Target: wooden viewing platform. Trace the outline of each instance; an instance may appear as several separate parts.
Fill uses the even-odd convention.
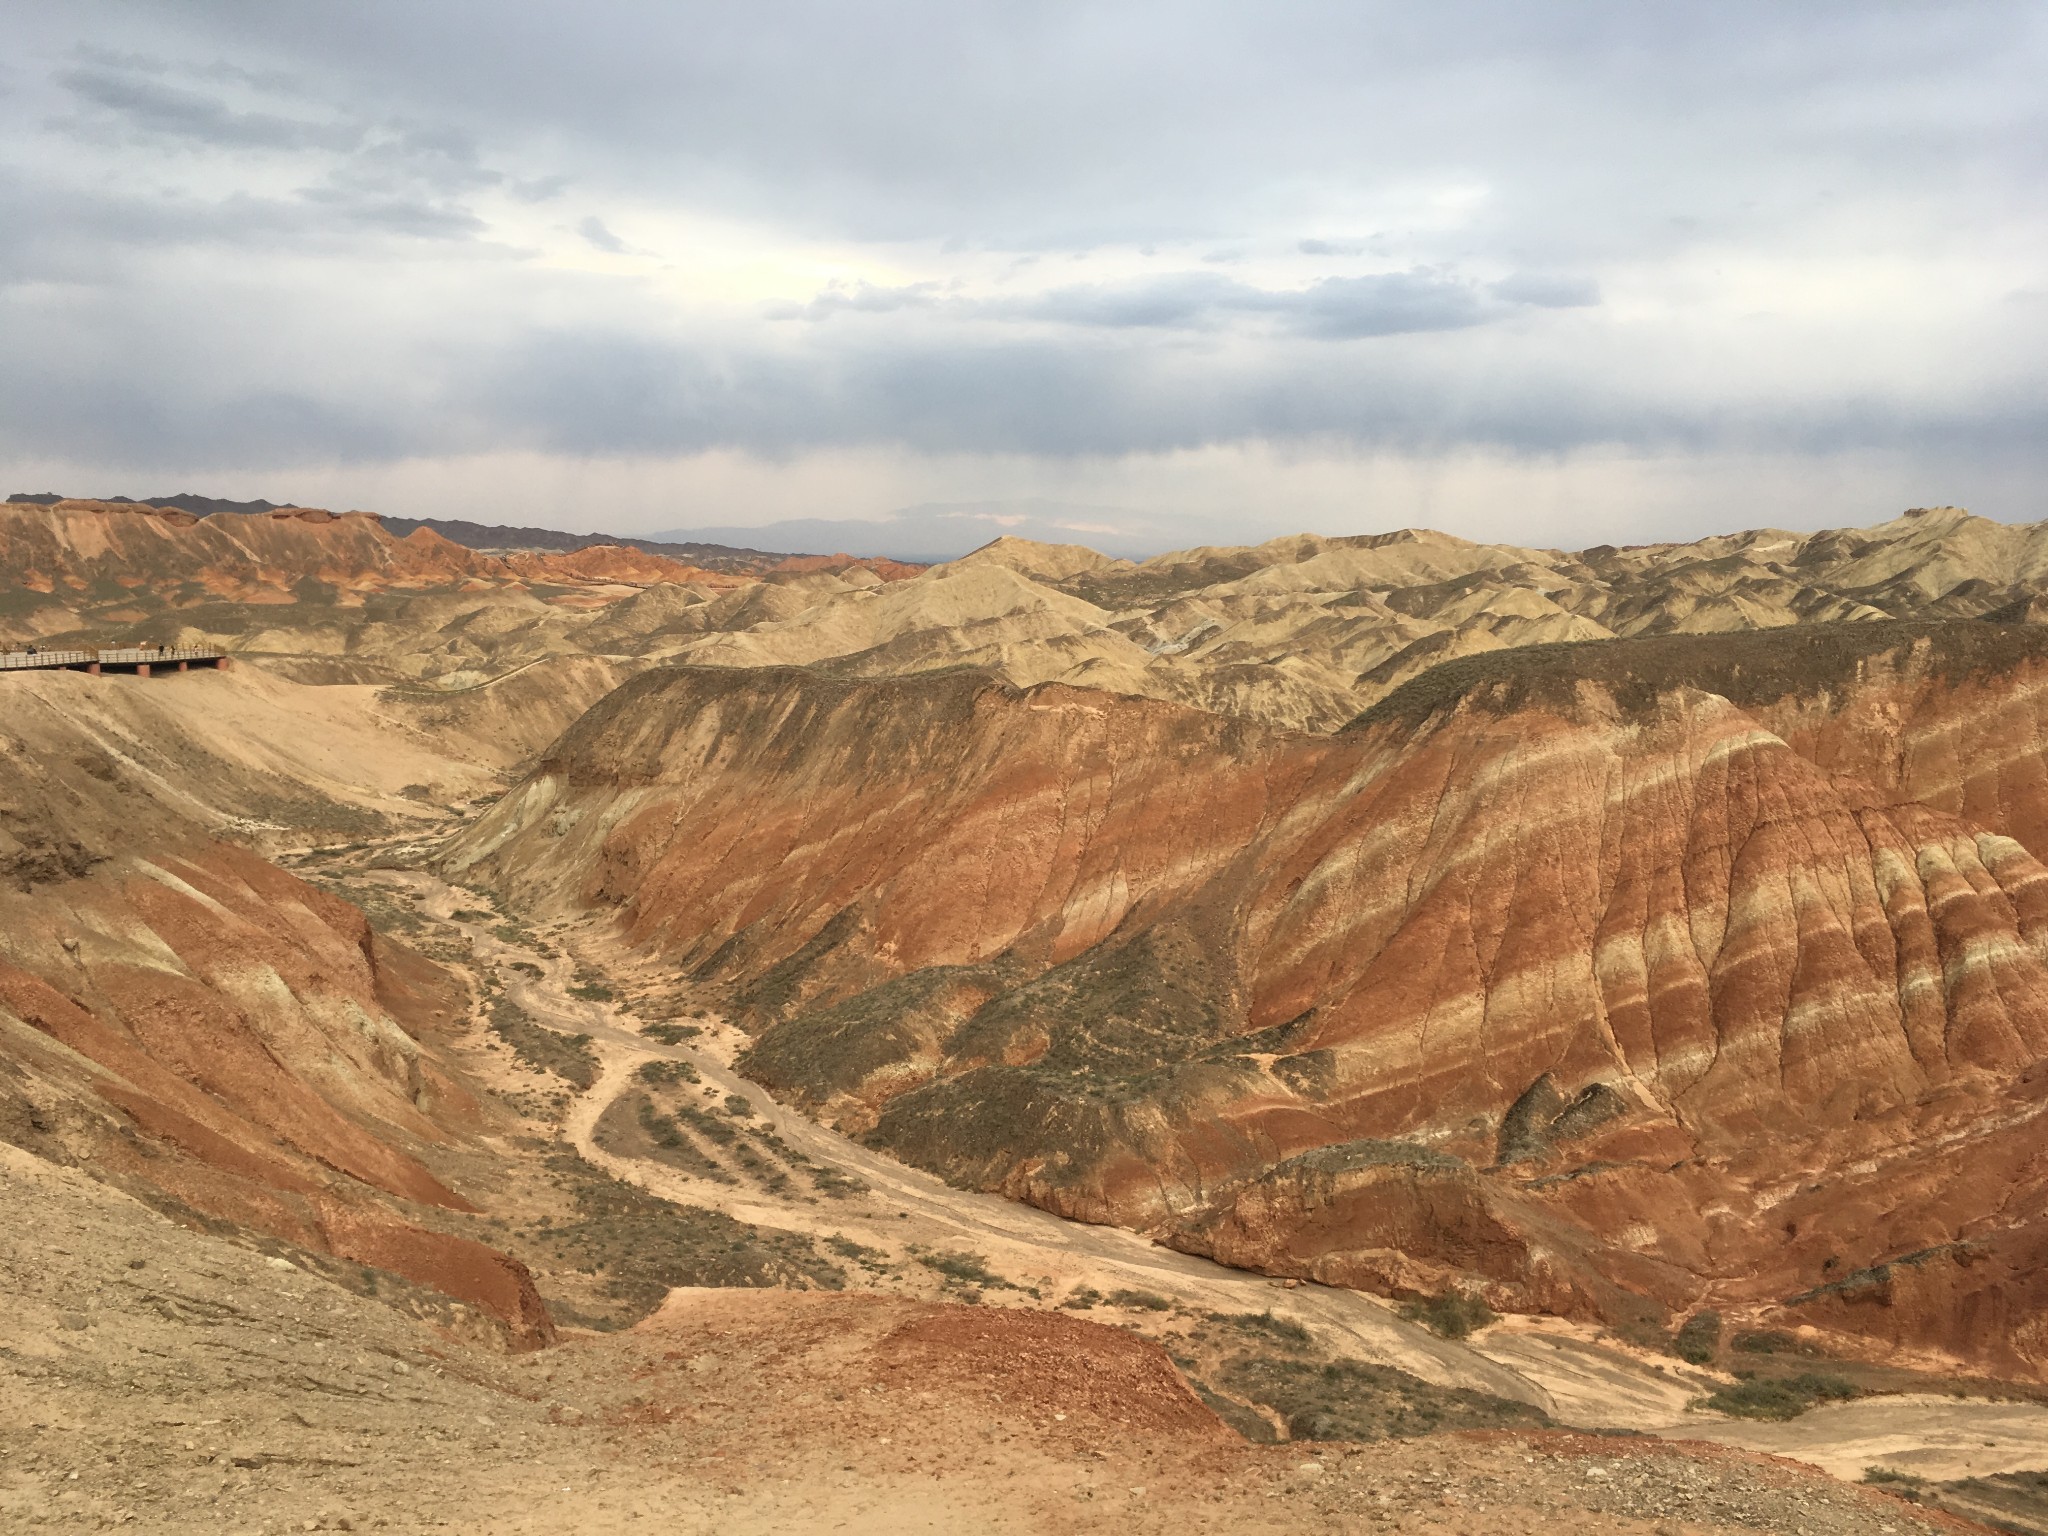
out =
[[[81,671],[95,675],[105,672],[127,673],[146,678],[158,673],[183,672],[195,667],[227,670],[231,658],[217,649],[202,647],[170,647],[142,646],[62,650],[50,649],[0,651],[0,671],[14,671],[59,669]]]

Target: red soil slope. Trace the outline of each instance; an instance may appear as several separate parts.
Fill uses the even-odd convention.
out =
[[[181,510],[128,503],[65,501],[50,505],[9,504],[0,508],[0,587],[116,617],[217,602],[272,604],[328,602],[351,606],[376,593],[500,587],[529,583],[588,588],[680,583],[725,588],[750,580],[615,546],[597,546],[561,554],[521,554],[503,558],[477,553],[423,528],[395,538],[373,514],[286,508],[260,514],[219,514],[202,519]]]
[[[659,583],[686,584],[722,590],[753,584],[754,577],[725,572],[716,572],[626,546],[593,545],[572,551],[548,553],[521,552],[503,557],[503,567],[514,575],[531,582],[549,584],[612,584],[644,587]]]
[[[592,711],[455,856],[530,900],[566,882],[701,975],[732,982],[734,1008],[760,1032],[750,1070],[911,1161],[1086,1219],[1123,1223],[1240,1265],[1404,1292],[1480,1282],[1496,1305],[1632,1320],[1713,1304],[1743,1316],[1784,1315],[2029,1375],[2048,1369],[2040,1150],[2048,1025],[2048,870],[2039,862],[2044,751],[2029,701],[2048,679],[2040,636],[1965,622],[1809,636],[1681,637],[1475,658],[1419,680],[1339,738],[1308,738],[1150,702],[1047,686],[1024,694],[973,675],[851,684],[796,670],[648,674]]]
[[[487,1246],[431,1229],[431,1210],[472,1208],[426,1168],[419,1153],[480,1132],[483,1107],[437,1059],[434,1036],[453,1027],[466,1003],[436,966],[375,936],[360,912],[249,854],[202,840],[149,838],[150,851],[99,865],[88,879],[59,879],[0,895],[0,1136],[58,1161],[82,1163],[184,1216],[241,1226],[394,1273],[484,1310],[520,1345],[546,1342],[553,1327],[524,1267]]]

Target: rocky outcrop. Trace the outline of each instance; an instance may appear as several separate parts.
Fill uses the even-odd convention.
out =
[[[865,683],[794,669],[646,673],[596,707],[452,854],[454,865],[535,903],[560,890],[619,909],[628,931],[729,992],[756,1039],[749,1070],[844,1127],[949,1177],[1257,1268],[1402,1291],[1480,1283],[1495,1304],[1639,1321],[1707,1302],[1741,1315],[1776,1312],[2033,1374],[2048,1362],[2024,1327],[1984,1333],[1982,1319],[2023,1320],[2036,1297],[2039,1060],[2048,1044],[2048,895],[2035,798],[2048,738],[2028,735],[2042,652],[2032,634],[1968,624],[1820,629],[1809,654],[1677,637],[1469,657],[1426,675],[1336,737],[1312,737],[1160,703],[1050,686],[1022,691],[973,672]]]

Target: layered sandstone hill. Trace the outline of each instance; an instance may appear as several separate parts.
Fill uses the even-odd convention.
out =
[[[264,771],[233,753],[211,760],[217,776],[182,783],[174,740],[146,749],[122,730],[137,720],[116,704],[62,696],[63,689],[111,694],[122,681],[62,674],[10,680],[0,721],[0,1139],[108,1178],[186,1221],[254,1232],[388,1273],[474,1307],[520,1345],[545,1341],[552,1327],[526,1270],[513,1258],[448,1230],[448,1218],[473,1206],[428,1164],[496,1129],[501,1115],[444,1063],[436,1040],[467,1024],[468,996],[442,969],[372,930],[361,911],[210,835],[225,817],[206,797],[241,796],[245,812],[260,811]]]
[[[736,666],[790,661],[874,677],[960,664],[989,667],[1019,685],[1054,680],[1163,698],[1312,729],[1332,730],[1409,678],[1457,656],[1531,644],[1668,633],[1722,633],[1818,622],[1985,616],[2031,619],[2048,573],[2048,525],[2010,527],[1946,508],[1913,512],[1879,527],[1802,535],[1765,529],[1684,544],[1565,552],[1476,543],[1424,530],[1342,538],[1296,535],[1251,548],[1196,548],[1132,565],[1083,548],[1005,539],[882,593],[824,591],[774,614],[732,614],[708,633],[654,652],[678,661]]]
[[[52,671],[10,672],[0,682],[0,761],[9,765],[0,798],[0,884],[30,883],[54,870],[81,871],[120,853],[135,826],[164,819],[270,853],[399,832],[437,820],[446,805],[498,792],[585,710],[633,671],[598,657],[571,657],[539,662],[502,678],[454,692],[360,682],[347,661],[307,657],[153,680]]]
[[[748,1068],[764,1082],[914,1163],[1084,1219],[1126,1224],[1238,1265],[1400,1292],[1481,1283],[1495,1304],[1640,1322],[1711,1304],[1737,1316],[1796,1319],[2029,1375],[2045,1372],[2041,1058],[2048,1045],[2048,902],[2039,696],[2048,680],[2048,632],[1973,622],[1821,626],[1794,636],[1660,637],[1471,657],[1399,689],[1340,734],[1313,736],[1162,702],[1045,685],[1024,692],[977,671],[867,682],[791,668],[643,673],[579,721],[531,778],[455,845],[450,864],[533,905],[568,897],[619,906],[630,933],[730,989],[733,1009],[758,1035]]]

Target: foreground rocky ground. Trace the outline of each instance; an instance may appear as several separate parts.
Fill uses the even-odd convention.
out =
[[[1754,1453],[1561,1433],[1487,1433],[1365,1445],[1255,1446],[1236,1438],[1200,1404],[1159,1349],[1119,1329],[1052,1314],[776,1290],[685,1290],[633,1331],[574,1335],[550,1350],[514,1357],[460,1344],[389,1307],[331,1285],[284,1257],[183,1229],[84,1176],[0,1146],[0,1285],[11,1301],[0,1321],[0,1529],[275,1533],[308,1529],[525,1533],[991,1530],[1526,1532],[1918,1532],[1967,1529],[1958,1522]]]

